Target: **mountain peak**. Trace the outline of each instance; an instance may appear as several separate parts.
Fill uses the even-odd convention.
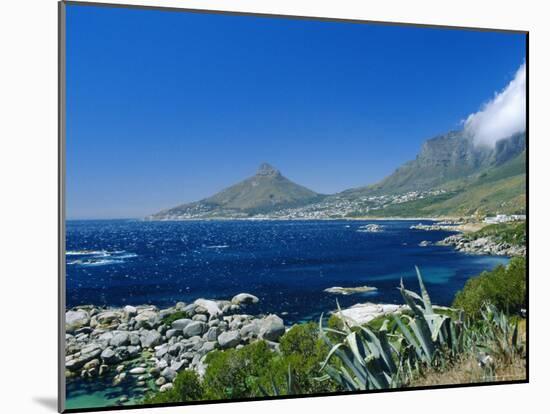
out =
[[[257,176],[277,176],[281,175],[280,171],[275,168],[269,164],[264,162],[259,167],[256,173]]]

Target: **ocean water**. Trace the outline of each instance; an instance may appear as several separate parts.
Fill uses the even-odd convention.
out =
[[[413,230],[408,228],[419,220],[405,221],[210,221],[152,222],[133,220],[93,221],[68,221],[66,238],[67,307],[84,304],[114,306],[154,304],[162,308],[174,305],[177,301],[190,302],[197,298],[228,299],[241,292],[248,292],[261,298],[259,304],[249,312],[282,314],[287,323],[319,318],[320,314],[336,308],[336,298],[344,308],[358,302],[403,303],[397,288],[401,277],[408,288],[418,289],[414,268],[416,264],[421,270],[433,302],[440,305],[449,305],[457,291],[462,288],[468,278],[508,261],[506,257],[466,255],[444,246],[419,247],[422,240],[434,242],[448,236],[450,232]],[[327,293],[322,290],[335,286],[353,287],[362,285],[375,286],[378,291],[344,296]],[[383,231],[375,233],[360,232],[360,227],[370,223],[381,224]]]

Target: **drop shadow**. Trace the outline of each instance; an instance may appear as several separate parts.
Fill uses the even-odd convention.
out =
[[[57,412],[57,398],[51,397],[33,397],[33,401],[42,406],[54,412]]]

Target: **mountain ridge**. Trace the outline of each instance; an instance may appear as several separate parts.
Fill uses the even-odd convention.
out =
[[[245,217],[275,209],[296,207],[323,199],[324,196],[294,182],[283,176],[280,171],[264,161],[259,167],[256,174],[220,191],[214,195],[198,201],[184,204],[154,214],[149,218],[156,219],[166,219],[170,217],[180,218],[189,216],[212,217],[223,217],[227,215],[231,217]]]
[[[525,190],[526,184],[526,133],[516,134],[499,141],[492,147],[476,145],[472,137],[461,131],[452,131],[427,140],[422,145],[416,158],[403,164],[392,173],[377,183],[328,195],[317,193],[284,177],[279,170],[267,163],[262,163],[254,175],[222,190],[210,197],[164,210],[148,217],[154,220],[226,218],[334,218],[380,216],[428,216],[486,214],[502,212],[524,212],[526,204]]]

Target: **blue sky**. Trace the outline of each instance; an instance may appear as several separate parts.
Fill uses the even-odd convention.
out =
[[[329,22],[247,16],[237,16],[71,5],[67,6],[67,217],[72,218],[104,218],[141,217],[168,207],[206,197],[253,174],[261,162],[268,161],[290,179],[323,194],[376,182],[416,155],[423,140],[460,127],[462,122],[510,82],[525,59],[525,35],[517,34]]]

